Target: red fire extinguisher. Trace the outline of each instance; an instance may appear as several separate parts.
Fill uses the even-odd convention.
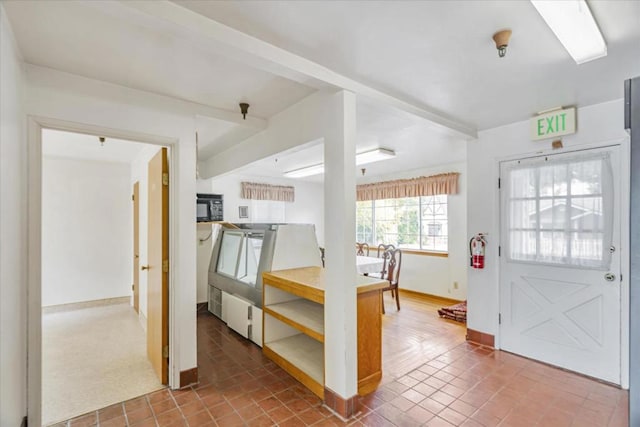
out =
[[[484,262],[486,245],[485,234],[479,233],[470,239],[469,243],[470,257],[470,267],[477,269],[484,269]]]

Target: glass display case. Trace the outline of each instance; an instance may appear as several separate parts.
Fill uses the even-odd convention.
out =
[[[264,232],[259,232],[248,230],[230,230],[223,233],[216,271],[220,274],[237,280],[254,287],[257,282],[258,267],[264,238]]]
[[[259,308],[262,308],[262,294],[263,290],[262,273],[268,271],[310,266],[322,266],[314,225],[307,224],[220,224],[212,252],[208,275],[209,293],[209,311],[225,320],[223,311],[222,294],[224,293],[244,299]]]

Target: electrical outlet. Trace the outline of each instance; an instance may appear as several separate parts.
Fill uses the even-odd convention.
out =
[[[453,287],[454,289],[458,289],[459,285],[458,287],[458,282],[456,281],[457,282],[453,282]]]

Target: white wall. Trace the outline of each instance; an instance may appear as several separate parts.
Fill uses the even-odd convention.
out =
[[[132,216],[130,174],[130,167],[128,163],[105,162],[53,157],[44,157],[43,162],[42,199],[42,305],[46,306],[127,296],[131,294],[132,248]]]
[[[499,160],[518,156],[525,157],[543,151],[550,150],[551,141],[530,141],[528,120],[504,126],[479,132],[478,140],[468,142],[468,180],[467,204],[469,212],[467,223],[468,236],[480,232],[488,232],[488,245],[485,262],[485,270],[475,270],[467,267],[468,281],[468,328],[494,335],[498,332],[498,276],[499,198],[497,185]],[[581,145],[602,143],[613,140],[619,140],[626,137],[623,124],[623,100],[618,100],[587,107],[579,108],[577,112],[578,133],[561,138],[565,149],[556,152],[567,151]]]
[[[259,177],[232,173],[225,175],[205,180],[199,180],[197,186],[199,192],[220,194],[224,195],[224,220],[233,223],[245,223],[252,222],[251,200],[241,199],[241,182],[245,181],[252,182],[257,182],[275,185],[284,185],[295,186],[295,202],[284,202],[285,208],[285,222],[294,223],[315,224],[316,234],[319,245],[323,246],[324,241],[323,194],[323,185],[321,184],[283,178]],[[211,239],[202,243],[198,242],[198,302],[207,302],[207,289],[208,269],[213,243]],[[197,239],[205,239],[211,231],[211,226],[198,225]],[[249,219],[243,219],[239,218],[239,206],[249,206]]]
[[[26,189],[26,155],[25,124],[22,104],[24,77],[21,60],[4,7],[0,2],[0,426],[18,426],[26,412],[27,399],[26,394],[27,279],[26,272],[26,227],[27,209],[25,193]]]
[[[449,172],[459,172],[459,194],[448,196],[448,217],[449,245],[448,258],[440,257],[403,253],[400,282],[400,288],[464,301],[467,296],[467,275],[466,268],[468,264],[468,242],[466,230],[467,224],[467,168],[466,163],[453,163],[434,167],[412,170],[387,176],[376,177],[359,180],[359,184],[434,175]],[[458,283],[458,289],[454,289],[454,282]]]
[[[196,188],[195,181],[195,119],[190,104],[162,96],[35,66],[26,65],[27,84],[26,113],[34,116],[90,125],[104,129],[106,133],[122,131],[127,138],[146,142],[175,142],[176,149],[172,151],[178,170],[170,171],[170,203],[175,222],[170,231],[170,236],[174,241],[169,274],[175,286],[172,296],[173,306],[170,310],[170,317],[175,326],[175,332],[170,338],[172,353],[170,358],[173,369],[172,385],[179,386],[179,372],[196,367],[196,273],[195,216],[196,208],[193,202]]]

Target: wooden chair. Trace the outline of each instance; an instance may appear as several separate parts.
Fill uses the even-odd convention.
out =
[[[393,298],[395,298],[398,312],[400,310],[399,295],[399,289],[398,289],[401,266],[402,258],[402,253],[400,249],[391,249],[384,252],[388,255],[385,258],[385,265],[382,278],[388,281],[390,283],[386,288],[382,289],[381,296],[383,295],[384,291],[390,290]],[[382,298],[382,312],[385,313],[384,302],[384,298]]]
[[[386,279],[387,271],[387,267],[389,256],[391,250],[395,250],[395,246],[391,244],[386,245],[384,244],[379,244],[377,248],[377,258],[383,258],[383,263],[382,270],[378,273],[370,273],[369,275],[370,277]]]
[[[388,245],[383,244],[379,244],[377,248],[377,257],[380,258],[382,254],[383,257],[387,251],[396,249],[394,245],[392,244],[386,244]]]
[[[356,242],[357,251],[356,255],[359,256],[369,256],[369,247],[368,243],[364,243]]]

